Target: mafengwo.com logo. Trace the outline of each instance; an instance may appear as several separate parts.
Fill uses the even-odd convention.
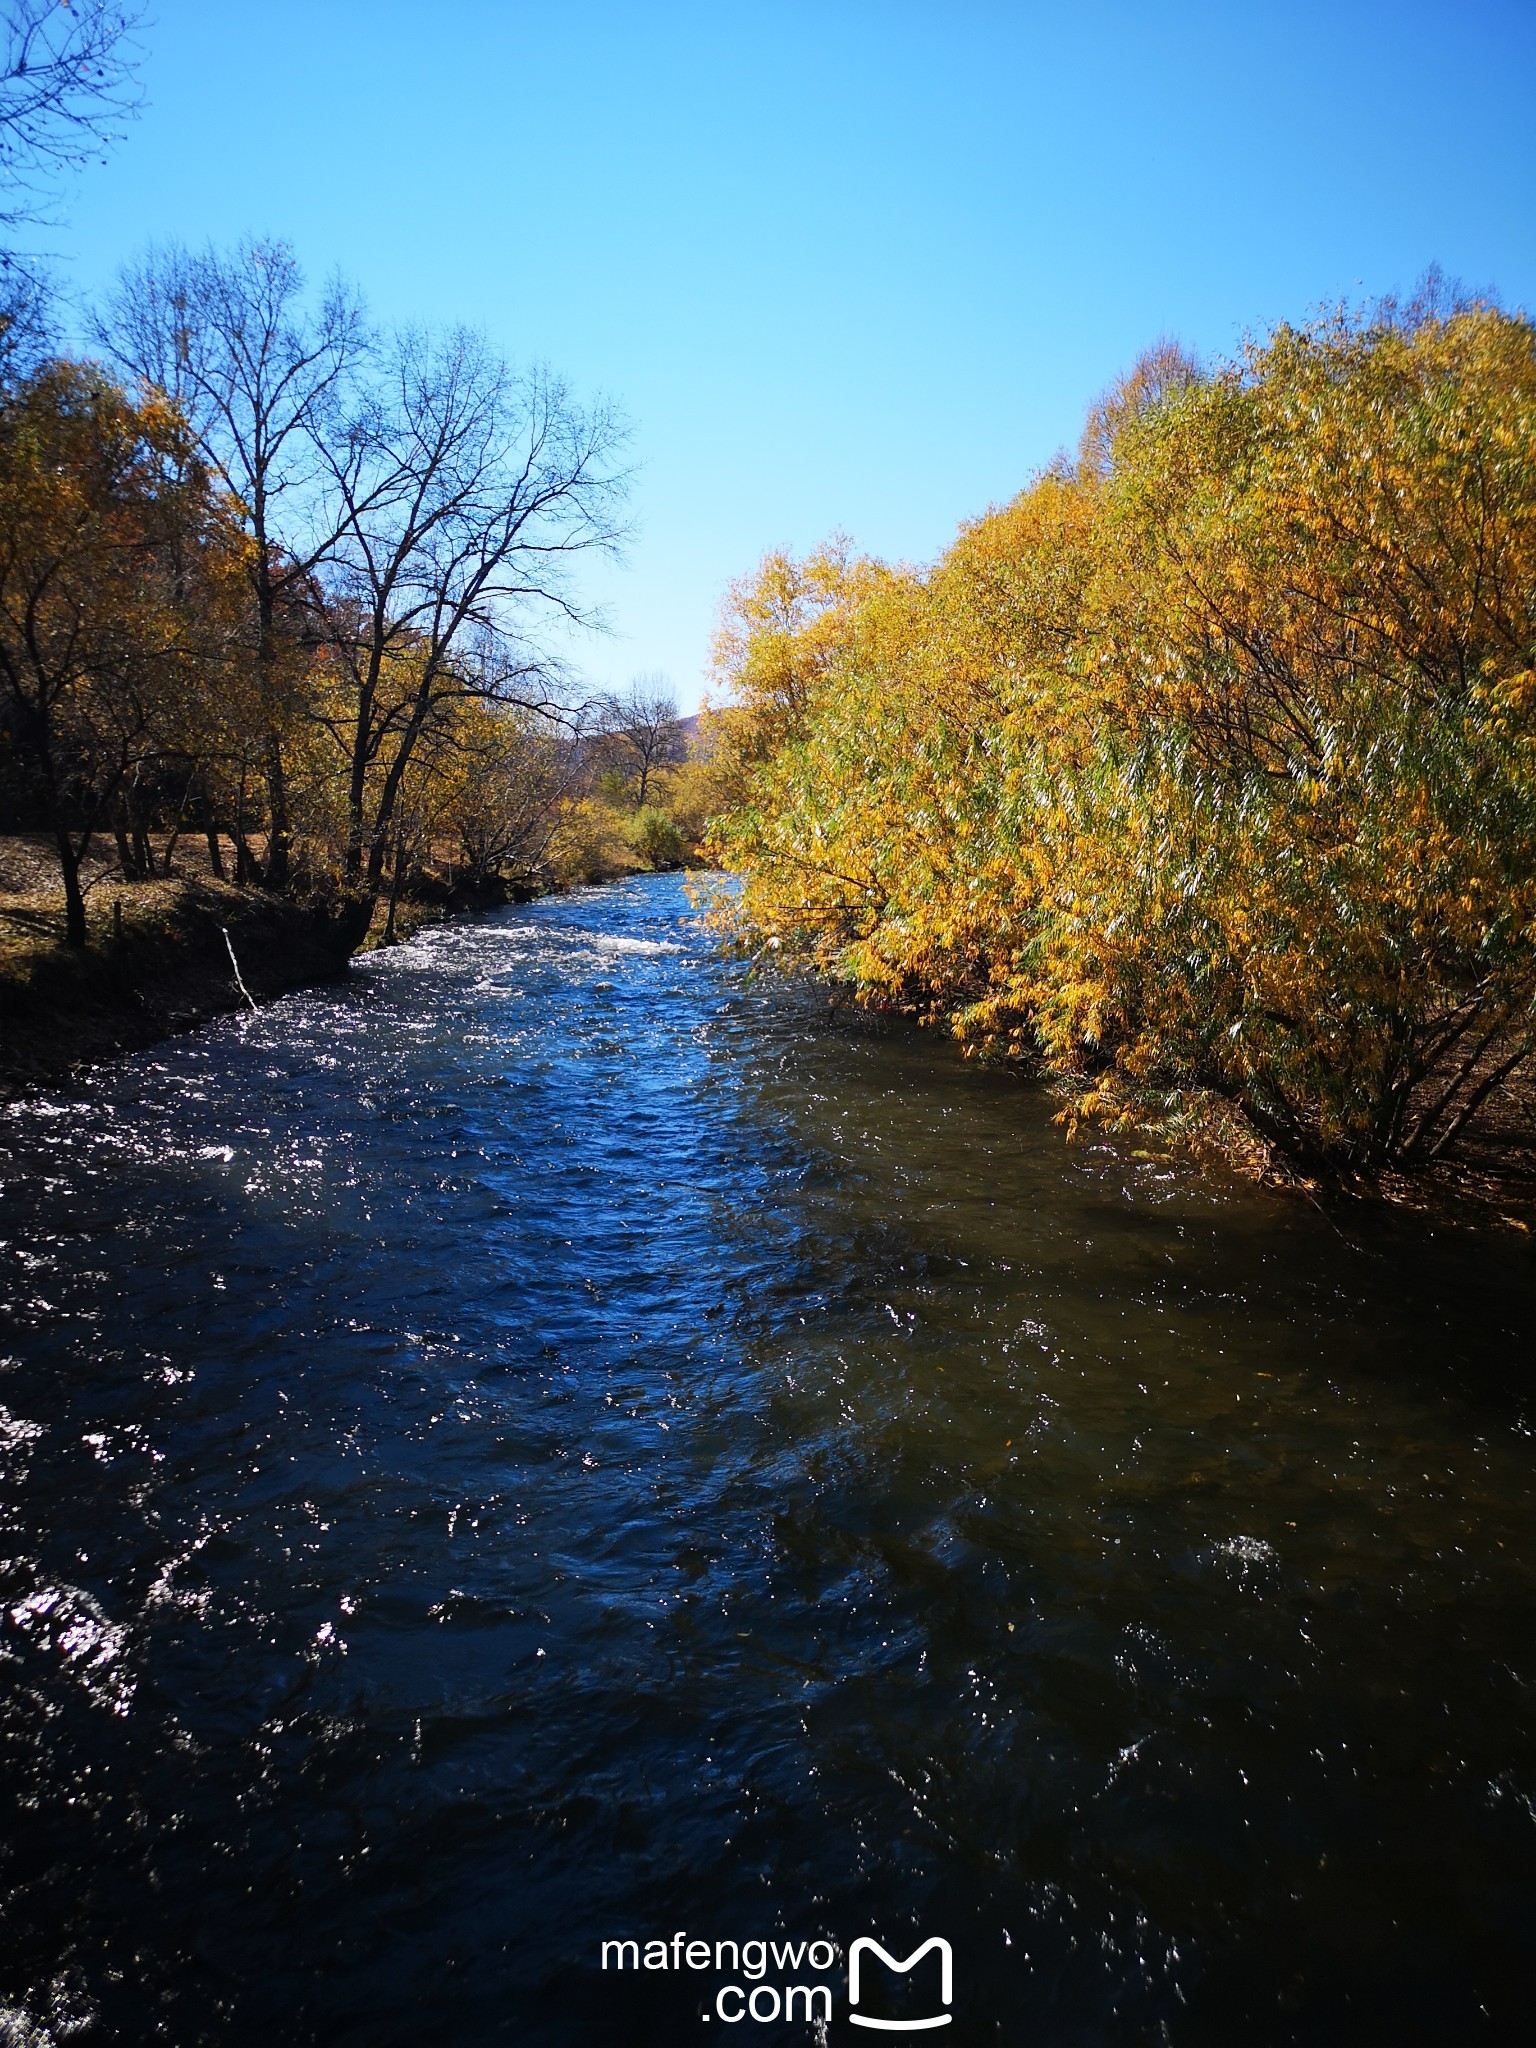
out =
[[[850,1950],[848,1967],[849,2017],[853,2025],[884,2031],[905,2032],[926,2030],[949,2024],[953,1994],[953,1955],[948,1940],[932,1936],[904,1959],[898,1961],[870,1936],[856,1938]],[[883,2018],[858,2010],[867,1980],[865,1966],[867,1957],[875,1958],[890,1971],[902,1975],[910,1973],[933,1952],[938,1955],[940,1975],[940,2000],[945,2010],[924,2018]]]
[[[647,1973],[696,1973],[715,1977],[715,1984],[698,1987],[706,1993],[700,2019],[727,2023],[805,2021],[817,2025],[821,2040],[834,2017],[843,1987],[838,1981],[842,1945],[826,1938],[797,1942],[764,1939],[707,1941],[679,1931],[667,1939],[617,1939],[601,1943],[601,1969]],[[953,1954],[949,1941],[932,1936],[903,1957],[892,1954],[873,1936],[859,1936],[846,1952],[846,2019],[854,2026],[890,2035],[924,2032],[950,2024],[954,1990]],[[937,1965],[920,1971],[931,1956]]]

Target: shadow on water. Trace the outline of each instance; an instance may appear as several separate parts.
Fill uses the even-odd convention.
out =
[[[956,1953],[956,2043],[1504,2041],[1528,2006],[1536,1835],[1529,1358],[1536,1271],[1520,1247],[1211,1184],[1105,1147],[1067,1149],[1038,1093],[923,1041],[841,1029],[711,956],[673,883],[656,878],[433,931],[323,990],[138,1058],[5,1117],[6,1354],[0,1376],[1,2040],[171,2043],[676,2042],[701,2022],[719,1977],[598,1970],[604,1938],[949,1938]],[[812,2039],[801,2020],[752,2028],[753,2039]]]

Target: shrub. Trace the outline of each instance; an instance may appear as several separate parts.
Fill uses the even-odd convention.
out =
[[[653,870],[678,868],[683,863],[685,848],[682,834],[676,822],[668,812],[646,805],[635,813],[627,828],[628,841],[640,858]]]

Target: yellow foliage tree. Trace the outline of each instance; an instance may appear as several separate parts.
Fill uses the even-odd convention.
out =
[[[79,870],[85,848],[131,780],[150,763],[185,752],[190,735],[217,727],[216,701],[230,684],[244,544],[230,507],[212,488],[178,411],[160,396],[137,399],[94,364],[50,360],[6,391],[0,406],[0,684],[8,737],[32,782],[56,845],[64,891],[68,942],[83,946],[87,930]]]
[[[771,556],[751,589],[734,591],[721,665],[742,731],[740,799],[716,830],[717,856],[744,877],[736,915],[744,940],[843,979],[864,997],[942,1015],[969,1044],[1034,1054],[1072,1085],[1072,1113],[1138,1121],[1234,1113],[1272,1149],[1311,1171],[1368,1168],[1434,1157],[1480,1114],[1536,1048],[1536,337],[1527,321],[1476,304],[1282,330],[1212,376],[1163,343],[1093,412],[1080,455],[971,527],[925,576],[855,562],[845,546],[800,567]]]

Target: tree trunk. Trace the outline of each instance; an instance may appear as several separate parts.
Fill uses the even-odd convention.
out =
[[[367,669],[360,681],[357,707],[353,728],[348,794],[348,835],[343,872],[345,884],[350,891],[356,891],[363,874],[363,857],[366,835],[365,812],[367,779],[372,731],[372,716],[379,656],[376,645],[369,653]]]
[[[154,856],[147,829],[137,799],[136,776],[125,783],[122,801],[122,810],[132,848],[132,873],[129,879],[138,880],[152,879],[155,873]]]
[[[161,873],[168,878],[172,871],[172,857],[182,832],[192,788],[192,777],[189,777],[171,827],[162,861]]]
[[[79,876],[80,860],[67,828],[58,828],[55,836],[65,896],[65,939],[69,946],[83,949],[87,944],[87,933],[85,903]]]
[[[256,583],[258,634],[256,653],[258,684],[265,725],[263,768],[268,804],[268,837],[264,867],[256,878],[270,889],[286,889],[289,879],[291,833],[285,767],[277,721],[278,695],[276,685],[278,654],[276,631],[276,588],[262,496],[258,494],[253,510],[257,556]]]
[[[124,802],[121,797],[112,809],[112,828],[122,875],[125,882],[131,882],[138,879],[135,855],[128,834]]]
[[[206,796],[202,800],[203,829],[207,846],[211,873],[221,881],[227,879],[215,814],[211,803]]]
[[[376,904],[382,889],[383,873],[387,847],[387,841],[383,830],[376,828],[369,850],[365,879],[364,892],[370,904]]]
[[[393,944],[395,940],[396,912],[405,870],[405,856],[402,832],[396,838],[385,929],[383,935],[383,944]]]
[[[237,886],[245,886],[253,879],[259,882],[261,878],[260,869],[246,839],[245,820],[246,778],[242,771],[232,823],[232,834],[236,851],[235,879]]]
[[[291,827],[287,795],[286,776],[280,744],[276,734],[269,734],[267,739],[265,769],[269,824],[266,858],[261,879],[269,890],[282,890],[288,887],[291,871]]]

